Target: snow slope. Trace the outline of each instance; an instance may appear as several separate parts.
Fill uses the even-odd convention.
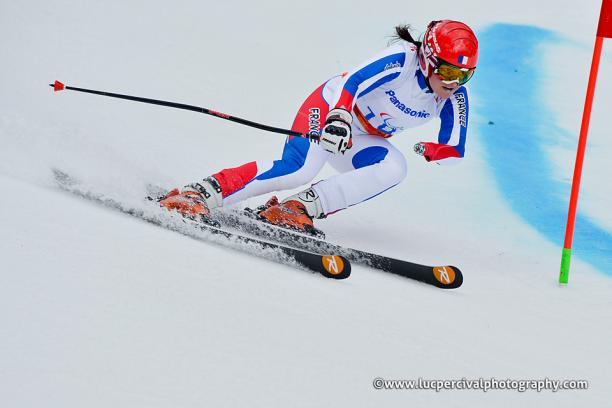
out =
[[[0,2],[0,42],[3,55],[0,71],[0,226],[3,233],[0,249],[0,395],[4,406],[147,406],[518,406],[608,406],[612,278],[609,160],[612,149],[606,120],[611,104],[612,45],[605,44],[589,139],[569,286],[556,286],[574,154],[600,2],[589,0],[576,5],[521,0],[503,5],[481,0],[466,1],[456,13],[438,14],[456,8],[456,2],[443,1],[416,9],[401,1],[325,3],[321,0],[306,2],[104,2],[66,1]],[[47,85],[57,78],[73,85],[199,105],[278,126],[289,126],[302,99],[324,79],[361,61],[385,45],[394,24],[408,22],[421,30],[429,20],[442,17],[462,19],[476,27],[483,49],[479,71],[472,84],[472,122],[465,162],[456,168],[435,167],[410,155],[415,141],[432,139],[437,125],[412,130],[393,141],[409,158],[408,180],[380,197],[320,222],[331,240],[408,260],[459,265],[465,273],[465,284],[457,291],[443,291],[357,266],[348,281],[335,282],[215,245],[207,245],[62,193],[54,185],[50,169],[59,167],[111,197],[134,201],[143,195],[145,183],[180,186],[225,167],[281,154],[282,137],[193,113],[75,93],[54,94]],[[588,391],[408,391],[374,390],[374,377],[393,379],[538,378],[590,380]]]

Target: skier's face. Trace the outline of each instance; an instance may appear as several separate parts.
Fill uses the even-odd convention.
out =
[[[442,81],[437,75],[433,74],[429,78],[430,85],[435,94],[439,96],[440,98],[445,99],[449,97],[459,88],[459,84],[457,82],[453,82],[449,84]]]

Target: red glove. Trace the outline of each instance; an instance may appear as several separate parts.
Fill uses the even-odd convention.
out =
[[[455,147],[449,145],[426,142],[422,142],[415,144],[414,149],[415,153],[424,157],[428,161],[435,161],[452,157],[460,158],[462,157]]]

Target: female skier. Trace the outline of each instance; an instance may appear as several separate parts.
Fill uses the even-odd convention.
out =
[[[314,135],[318,145],[306,138],[287,137],[281,160],[251,162],[238,167],[222,170],[200,181],[185,186],[181,191],[174,189],[159,201],[161,205],[170,210],[175,209],[184,215],[207,218],[211,209],[239,202],[250,197],[270,192],[295,188],[311,182],[327,162],[339,172],[280,202],[273,196],[258,212],[259,218],[270,223],[307,232],[314,232],[313,219],[320,218],[372,198],[400,183],[406,177],[406,158],[387,139],[407,128],[422,125],[438,116],[441,120],[437,142],[419,142],[414,147],[415,152],[429,162],[458,160],[464,156],[469,112],[466,84],[474,74],[478,57],[478,41],[472,30],[465,23],[449,20],[431,21],[426,30],[422,42],[415,40],[409,32],[409,26],[396,26],[396,42],[351,71],[332,78],[315,90],[300,107],[291,130]]]

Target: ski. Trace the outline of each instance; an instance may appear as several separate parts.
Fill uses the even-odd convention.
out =
[[[280,243],[316,253],[334,253],[342,256],[354,263],[364,265],[368,267],[425,283],[444,289],[452,289],[460,287],[463,282],[463,275],[459,268],[450,265],[430,266],[401,260],[339,245],[295,231],[272,225],[258,219],[251,210],[214,210],[213,218],[226,227],[231,228],[244,233],[273,240]]]
[[[220,227],[206,224],[185,218],[177,214],[173,214],[159,207],[154,203],[143,200],[143,208],[126,205],[116,200],[80,187],[79,182],[66,173],[54,168],[53,173],[57,185],[63,190],[77,196],[166,229],[171,230],[201,241],[213,242],[283,264],[309,270],[333,279],[347,279],[351,273],[351,263],[346,257],[332,253],[328,254],[315,253],[305,250],[286,246],[279,243],[275,243],[225,230]]]

